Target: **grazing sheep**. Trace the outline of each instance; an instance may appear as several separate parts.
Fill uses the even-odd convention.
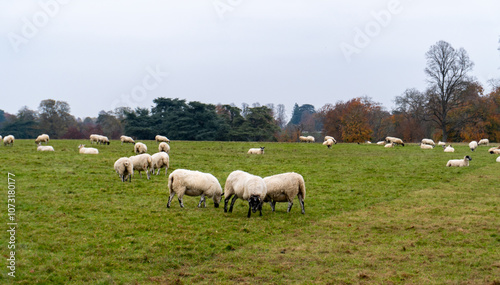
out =
[[[42,146],[40,142],[39,144],[38,142],[37,151],[54,151],[54,148],[51,146]]]
[[[154,174],[154,172],[157,168],[157,172],[156,175],[159,175],[161,168],[165,167],[165,176],[167,173],[167,171],[169,167],[169,156],[167,153],[163,152],[159,152],[152,155],[152,162],[153,166],[150,172]]]
[[[106,144],[109,145],[110,143],[109,139],[108,138],[108,137],[100,135],[98,139],[98,143],[102,144]]]
[[[264,202],[269,202],[274,213],[275,207],[276,202],[288,202],[287,212],[290,212],[293,202],[294,197],[297,196],[302,209],[302,214],[305,214],[304,201],[306,194],[305,183],[303,178],[299,173],[290,172],[271,176],[263,178],[267,188],[267,193]]]
[[[159,147],[158,145],[159,152],[164,152],[168,154],[169,154],[170,150],[170,145],[165,142],[160,142]]]
[[[250,218],[252,210],[255,213],[258,209],[262,217],[262,205],[267,193],[267,187],[264,181],[261,177],[253,175],[243,171],[238,170],[231,172],[227,179],[224,190],[224,212],[227,212],[227,205],[230,198],[234,195],[228,212],[232,212],[235,201],[239,198],[248,201],[249,205],[249,208],[247,217]]]
[[[309,141],[307,137],[305,136],[299,136],[299,141],[302,142],[308,142]]]
[[[147,147],[144,143],[140,142],[137,142],[134,146],[134,152],[137,154],[142,154],[147,152]]]
[[[385,144],[384,147],[387,148],[392,148],[394,145],[394,143],[387,143],[389,144]]]
[[[331,148],[334,143],[335,142],[331,139],[329,139],[325,141],[324,140],[323,145],[325,145],[329,148]]]
[[[447,162],[446,166],[448,167],[452,166],[456,167],[460,167],[469,166],[469,161],[471,161],[472,160],[470,156],[465,156],[464,159],[450,160]]]
[[[327,141],[329,139],[333,140],[334,144],[337,144],[337,141],[333,138],[335,137],[329,136],[325,136],[324,139],[324,141]]]
[[[446,146],[447,147],[443,146],[444,152],[447,152],[452,153],[456,150],[450,145]]]
[[[481,139],[480,141],[479,139],[478,145],[489,145],[489,140],[487,139]]]
[[[435,147],[432,145],[421,143],[420,146],[421,149],[432,149]]]
[[[386,142],[388,143],[392,143],[396,145],[400,145],[404,146],[404,142],[399,138],[393,137],[389,137],[389,136],[385,138]]]
[[[35,142],[37,145],[43,142],[48,143],[49,139],[49,135],[45,134],[41,134],[43,135],[39,135],[35,140]]]
[[[128,136],[122,135],[120,138],[122,146],[123,144],[124,143],[131,143],[135,144],[135,142],[132,138]]]
[[[140,175],[141,179],[142,177],[141,171],[145,171],[147,175],[147,178],[149,181],[150,177],[150,171],[153,167],[152,159],[151,155],[147,154],[148,153],[145,153],[141,154],[129,157],[132,163],[133,167],[133,169],[138,171]]]
[[[167,204],[167,208],[169,208],[173,197],[177,194],[179,203],[181,208],[185,208],[182,200],[184,195],[193,196],[201,196],[198,207],[206,207],[206,202],[205,197],[213,198],[214,203],[214,207],[218,209],[221,199],[222,193],[222,189],[218,180],[212,174],[182,169],[176,169],[169,175],[168,182],[168,187],[170,195]]]
[[[375,144],[380,145],[385,145],[385,141],[379,141]]]
[[[100,135],[95,134],[91,134],[89,137],[89,138],[91,142],[92,145],[95,142],[97,144],[99,143],[99,139]]]
[[[490,154],[500,154],[500,149],[492,149],[494,150],[490,151]]]
[[[425,138],[423,139],[422,139],[421,143],[424,144],[431,145],[435,146],[435,142],[431,139],[427,139]]]
[[[3,143],[4,141],[4,146],[11,145],[12,147],[15,139],[13,135],[9,135],[5,137],[4,136]]]
[[[471,151],[473,151],[477,148],[478,144],[476,141],[471,141],[469,144],[469,149],[470,147]]]
[[[98,149],[94,148],[86,148],[85,145],[81,144],[80,144],[78,148],[79,148],[79,153],[82,154],[99,154]]]
[[[124,182],[128,179],[130,183],[133,173],[133,164],[131,160],[127,157],[122,157],[117,160],[114,164],[114,168],[123,182]]]
[[[446,144],[446,142],[439,141],[437,145],[440,146],[445,146]]]
[[[314,143],[315,142],[315,138],[312,136],[307,136],[308,142],[310,142]]]
[[[167,137],[159,135],[156,135],[155,138],[156,142],[163,142],[170,143],[170,141]]]
[[[265,147],[261,147],[259,148],[250,148],[247,153],[248,154],[264,154],[264,151]]]

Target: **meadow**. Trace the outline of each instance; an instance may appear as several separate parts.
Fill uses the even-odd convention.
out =
[[[330,150],[320,144],[291,143],[213,142],[171,141],[169,173],[180,168],[209,172],[218,178],[222,186],[230,172],[240,169],[262,177],[292,171],[302,174],[306,183],[305,215],[301,214],[298,199],[288,214],[285,203],[278,203],[275,212],[266,203],[261,218],[257,213],[247,218],[248,203],[237,199],[233,213],[223,213],[223,206],[214,209],[212,199],[207,199],[207,208],[197,208],[199,197],[185,197],[183,210],[175,197],[170,208],[166,208],[168,196],[167,179],[164,172],[148,181],[144,175],[132,177],[132,183],[122,183],[112,166],[117,158],[132,155],[132,145],[120,145],[120,141],[112,141],[110,145],[97,145],[100,155],[80,155],[77,148],[80,143],[90,144],[89,140],[51,140],[55,153],[38,153],[33,140],[16,140],[14,147],[0,146],[2,214],[0,220],[4,225],[0,240],[2,258],[0,284],[236,284],[500,284],[500,165],[483,145],[472,153],[465,144],[454,144],[455,153],[444,153],[441,147],[422,151],[416,143],[390,149],[375,145],[337,144]],[[16,277],[8,276],[9,243],[7,198],[8,173],[15,174],[16,262]],[[462,158],[466,155],[473,157],[469,167],[445,168],[447,160]],[[266,146],[265,155],[246,155],[247,148]],[[157,151],[157,143],[144,140],[151,154]]]

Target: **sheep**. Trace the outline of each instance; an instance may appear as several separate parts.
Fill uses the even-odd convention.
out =
[[[15,139],[13,135],[9,135],[5,137],[4,136],[3,143],[4,141],[4,146],[8,146],[7,145],[13,146],[14,141]]]
[[[54,151],[54,148],[51,146],[42,146],[40,142],[39,144],[38,142],[37,151]]]
[[[150,172],[153,167],[152,159],[151,155],[150,155],[146,153],[142,153],[144,154],[139,154],[128,158],[132,161],[133,169],[138,171],[140,175],[141,179],[142,177],[141,171],[145,171],[147,175],[147,178],[149,181],[150,177]]]
[[[479,139],[478,145],[489,145],[489,140],[487,139],[481,139],[480,141]]]
[[[331,147],[334,143],[335,142],[331,139],[329,139],[325,141],[324,140],[323,145],[325,145],[330,149]]]
[[[167,153],[163,152],[159,152],[152,155],[152,162],[153,166],[151,170],[151,172],[153,175],[156,168],[157,170],[156,176],[157,174],[158,176],[161,169],[161,168],[165,167],[165,176],[167,173],[167,171],[169,167],[169,156]]]
[[[500,154],[500,149],[492,149],[494,150],[490,151],[490,154]]]
[[[385,141],[379,141],[375,144],[380,145],[385,145]]]
[[[258,209],[262,217],[262,205],[267,193],[267,186],[262,178],[237,169],[236,171],[231,172],[227,179],[224,190],[224,212],[227,212],[227,205],[230,198],[234,195],[228,212],[232,212],[235,201],[239,198],[248,201],[249,207],[247,217],[250,218],[252,210],[255,213]]]
[[[42,142],[48,143],[49,139],[49,135],[45,134],[41,134],[43,135],[39,135],[35,140],[35,142],[37,145],[41,143]]]
[[[443,146],[444,152],[452,153],[456,150],[450,145],[446,146]]]
[[[307,137],[305,136],[299,136],[299,141],[302,142],[308,142],[309,141]]]
[[[91,134],[89,137],[89,138],[91,142],[92,145],[95,142],[97,145],[99,142],[99,137],[100,135],[95,134]]]
[[[315,138],[312,136],[307,136],[308,142],[310,142],[314,143],[315,142]]]
[[[437,145],[440,146],[445,146],[446,144],[446,142],[439,141]]]
[[[175,169],[169,176],[168,181],[169,197],[167,205],[167,208],[170,208],[171,202],[176,193],[177,194],[179,203],[181,208],[185,208],[182,200],[184,195],[193,196],[201,196],[198,207],[206,207],[206,202],[205,197],[213,198],[214,207],[218,209],[222,195],[222,188],[216,177],[211,174],[202,172],[183,169]]]
[[[388,143],[392,143],[396,145],[400,145],[399,144],[403,146],[404,148],[404,142],[399,138],[393,137],[389,137],[389,136],[385,138],[386,142]]]
[[[478,144],[476,141],[471,141],[469,144],[469,149],[470,147],[471,151],[473,151],[477,148]]]
[[[333,138],[335,137],[329,136],[325,136],[324,139],[324,141],[327,141],[329,139],[333,140],[334,144],[337,144],[337,141]]]
[[[368,144],[372,144],[372,142],[371,141],[367,141],[364,143]]]
[[[159,147],[158,145],[159,152],[164,152],[168,154],[169,154],[170,150],[170,145],[165,142],[160,142]]]
[[[133,176],[133,164],[129,157],[120,157],[114,164],[114,168],[117,173],[123,182],[126,182],[128,177],[129,182],[131,182],[132,174]]]
[[[496,162],[500,162],[500,155],[498,158],[497,156]]]
[[[159,135],[156,135],[155,138],[156,142],[163,142],[170,143],[170,141],[167,137]]]
[[[384,147],[387,148],[392,148],[394,145],[394,143],[387,143],[389,144],[385,144]]]
[[[427,139],[425,138],[423,139],[422,139],[421,143],[424,144],[431,145],[435,146],[435,142],[431,139]]]
[[[85,145],[81,144],[80,144],[78,148],[79,148],[79,153],[82,154],[99,154],[98,149],[94,148],[86,148]]]
[[[421,143],[420,146],[421,149],[432,149],[435,147],[432,145]]]
[[[0,134],[0,140],[2,140],[2,136]]]
[[[470,156],[469,157],[468,155],[463,158],[465,159],[449,160],[446,165],[448,167],[454,166],[455,167],[460,167],[469,166],[469,161],[471,161],[472,160]]]
[[[123,143],[130,143],[135,144],[135,142],[132,138],[128,136],[123,135],[121,136],[120,137],[121,143],[123,146]]]
[[[99,135],[98,139],[98,143],[102,144],[106,144],[109,145],[110,143],[109,139],[105,136]]]
[[[248,154],[264,154],[264,151],[265,147],[261,147],[259,148],[250,148],[247,153]]]
[[[491,147],[488,151],[488,153],[492,154],[495,152],[492,152],[496,149],[500,149],[500,146],[496,146],[498,147]]]
[[[142,154],[147,152],[147,147],[144,143],[140,142],[137,142],[134,146],[134,152],[137,154]]]
[[[267,193],[264,202],[269,202],[274,213],[275,207],[276,202],[288,202],[287,212],[290,212],[293,202],[294,197],[297,196],[302,209],[302,214],[305,214],[304,201],[306,194],[305,182],[301,174],[290,172],[270,176],[263,178],[267,188]]]

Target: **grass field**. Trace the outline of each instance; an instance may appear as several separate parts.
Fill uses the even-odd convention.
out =
[[[232,213],[223,213],[223,207],[215,209],[211,199],[207,199],[207,208],[197,208],[199,197],[185,197],[183,210],[174,197],[171,209],[166,208],[168,193],[165,172],[149,180],[136,174],[131,183],[122,183],[112,168],[114,161],[120,157],[133,155],[131,146],[114,141],[108,146],[97,146],[100,155],[80,155],[76,146],[89,141],[69,140],[52,140],[56,153],[37,153],[33,140],[16,140],[14,147],[0,146],[2,218],[3,228],[8,230],[7,189],[8,172],[14,174],[16,191],[16,278],[8,276],[9,234],[5,229],[0,237],[2,260],[0,284],[185,284],[200,283],[223,284],[288,284],[292,283],[345,284],[500,284],[500,163],[481,146],[473,154],[466,145],[455,144],[456,153],[444,153],[441,148],[422,150],[416,144],[388,149],[374,145],[338,144],[330,150],[320,144],[277,143],[203,142],[172,141],[169,173],[179,168],[209,172],[218,178],[222,186],[230,172],[239,169],[262,176],[294,171],[303,175],[306,183],[305,215],[301,214],[297,199],[289,214],[284,203],[278,204],[273,214],[268,204],[264,205],[263,217],[254,214],[247,219],[248,203],[238,200]],[[446,160],[462,158],[471,154],[471,165],[466,168],[445,168]],[[245,154],[249,147],[266,146],[266,153],[261,156]],[[156,152],[157,146],[154,141],[146,141],[150,153]]]

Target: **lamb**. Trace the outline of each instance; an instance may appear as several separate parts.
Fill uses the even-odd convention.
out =
[[[159,175],[161,168],[165,167],[165,176],[167,173],[167,171],[169,167],[169,156],[167,153],[163,152],[159,152],[152,155],[152,162],[153,166],[151,170],[151,173],[154,174],[154,172],[157,168],[157,172],[156,175]]]
[[[131,160],[127,157],[122,157],[117,160],[114,164],[114,168],[123,182],[124,182],[128,179],[130,183],[133,173],[133,164]]]
[[[169,154],[170,150],[170,145],[165,142],[160,142],[159,147],[158,145],[159,152],[164,152],[168,154]]]
[[[330,149],[331,147],[334,143],[335,142],[331,139],[329,139],[325,141],[324,140],[323,145],[325,145]]]
[[[325,136],[324,139],[324,141],[327,141],[329,139],[333,140],[334,144],[337,144],[337,141],[333,138],[335,137],[329,136]]]
[[[443,146],[444,152],[454,153],[452,152],[454,152],[454,148],[450,145],[446,146],[447,147]]]
[[[155,138],[156,142],[163,142],[170,143],[170,141],[167,137],[159,135],[156,135]]]
[[[247,153],[248,154],[264,154],[264,151],[265,147],[261,147],[259,148],[250,148]]]
[[[478,144],[476,141],[471,141],[469,144],[469,149],[470,147],[471,151],[473,151],[477,148]]]
[[[387,143],[392,143],[396,145],[400,144],[400,145],[404,146],[404,142],[399,138],[393,137],[389,137],[389,136],[385,138],[385,139]]]
[[[137,154],[142,154],[147,152],[147,147],[144,143],[140,142],[137,142],[134,146],[134,152]]]
[[[135,144],[135,142],[132,138],[128,136],[122,135],[120,138],[122,146],[123,144],[124,143],[130,143]]]
[[[303,177],[297,173],[292,172],[288,173],[284,173],[263,178],[267,188],[267,193],[264,202],[269,202],[274,213],[275,207],[276,202],[288,202],[287,212],[290,212],[293,202],[294,197],[297,196],[302,209],[302,214],[305,214],[304,204],[304,200],[306,195],[305,183]]]
[[[250,218],[252,210],[255,213],[258,209],[262,217],[262,205],[267,193],[267,188],[266,184],[262,178],[239,170],[231,172],[227,179],[224,190],[224,212],[227,212],[227,205],[230,198],[234,195],[228,212],[232,212],[235,201],[239,198],[248,201],[249,207],[247,217]]]
[[[193,196],[201,196],[198,207],[206,207],[205,197],[213,198],[214,207],[218,209],[221,199],[222,193],[222,189],[220,184],[216,177],[211,174],[201,172],[182,169],[176,169],[169,175],[168,182],[168,187],[170,195],[167,204],[167,208],[169,208],[173,197],[177,194],[179,203],[181,208],[185,208],[182,200],[184,195]]]
[[[3,143],[4,141],[4,146],[11,145],[12,147],[15,139],[13,135],[9,135],[5,137],[4,136]]]
[[[42,146],[40,142],[39,144],[38,142],[37,151],[54,151],[54,148],[51,146]]]
[[[439,141],[437,145],[440,146],[445,146],[446,144],[446,142]]]
[[[140,175],[141,179],[142,177],[141,171],[145,171],[147,175],[147,178],[149,181],[150,177],[150,171],[153,167],[152,159],[151,155],[147,154],[148,153],[145,153],[141,154],[129,157],[132,163],[133,167],[133,169],[138,171]]]
[[[81,144],[80,144],[78,148],[79,148],[79,153],[82,154],[99,154],[98,149],[94,148],[86,148],[85,145]]]
[[[421,149],[432,149],[435,147],[432,145],[421,143],[420,146]]]
[[[37,145],[41,143],[42,142],[48,143],[49,139],[49,135],[45,134],[41,134],[43,135],[39,135],[35,140],[35,142]]]
[[[469,157],[468,155],[463,158],[465,159],[449,160],[446,165],[448,167],[452,166],[456,167],[460,167],[469,166],[469,161],[471,161],[472,160],[470,156]]]
[[[435,142],[431,139],[427,139],[425,138],[423,139],[422,139],[421,143],[424,144],[431,145],[435,146]]]
[[[489,145],[489,140],[487,139],[481,139],[480,141],[479,139],[478,145]]]

